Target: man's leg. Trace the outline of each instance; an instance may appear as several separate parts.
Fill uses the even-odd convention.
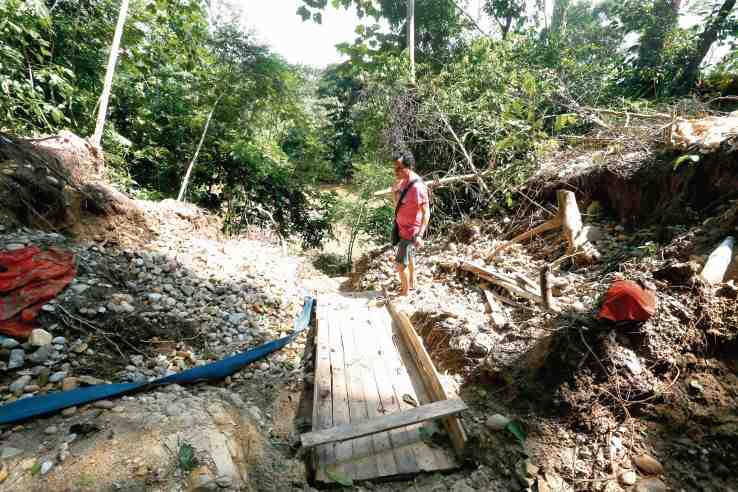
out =
[[[416,286],[416,278],[414,260],[414,248],[411,250],[409,250],[409,259],[408,263],[409,277],[409,290],[414,290]]]
[[[401,286],[399,295],[404,296],[408,295],[409,287],[409,283],[407,267],[408,261],[408,244],[403,240],[401,240],[397,250],[396,261],[396,269],[398,272]]]

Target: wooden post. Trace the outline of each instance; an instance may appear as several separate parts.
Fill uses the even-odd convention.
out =
[[[92,143],[94,147],[101,148],[101,140],[106,118],[108,103],[119,50],[120,43],[127,14],[129,0],[122,0],[120,8],[115,32],[110,51],[103,89],[100,100],[100,104],[98,111],[95,131],[92,138]]]

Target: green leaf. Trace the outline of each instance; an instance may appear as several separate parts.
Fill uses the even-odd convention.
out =
[[[303,5],[304,6],[299,7],[296,13],[301,17],[303,21],[306,21],[311,18],[311,13],[307,7]]]
[[[345,487],[350,487],[354,485],[353,480],[347,476],[343,473],[335,469],[328,468],[324,471],[326,471],[326,475],[334,481],[341,485]]]
[[[37,475],[40,473],[42,465],[38,462],[37,462],[32,466],[30,471],[33,476]]]
[[[513,434],[520,444],[523,445],[526,438],[525,432],[523,430],[519,422],[513,421],[506,426],[506,430]]]
[[[675,170],[683,163],[688,161],[692,163],[696,163],[700,161],[700,157],[699,155],[691,154],[686,154],[681,156],[674,161],[674,165],[673,169]]]

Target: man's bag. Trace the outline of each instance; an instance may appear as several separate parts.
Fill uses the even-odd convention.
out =
[[[397,223],[397,215],[403,200],[409,190],[414,186],[418,179],[413,179],[402,191],[400,195],[395,209],[393,229],[391,235],[392,245],[396,245],[400,243],[399,227]]]

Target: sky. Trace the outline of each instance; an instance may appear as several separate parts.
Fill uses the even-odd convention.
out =
[[[359,22],[354,10],[336,9],[329,5],[324,11],[322,24],[317,24],[311,20],[303,22],[301,17],[296,14],[298,7],[303,4],[300,0],[240,0],[240,7],[244,23],[255,31],[259,39],[271,46],[273,50],[281,55],[291,63],[298,63],[322,68],[345,59],[335,48],[336,43],[352,42],[356,36],[355,29]]]
[[[346,59],[336,50],[335,45],[344,42],[351,42],[356,38],[355,29],[360,22],[353,7],[347,10],[333,8],[330,1],[323,12],[323,21],[320,25],[311,20],[303,22],[301,17],[296,14],[297,9],[304,3],[300,0],[220,0],[225,4],[230,4],[232,9],[240,11],[243,23],[254,31],[259,39],[285,58],[289,63],[309,65],[320,68]],[[480,3],[484,0],[461,0],[470,15],[478,20],[483,29],[491,32],[493,23],[487,16],[481,15]],[[708,59],[715,61],[723,57],[727,51],[726,47],[714,47]],[[685,27],[699,21],[694,15],[683,15],[680,23]],[[548,11],[552,5],[553,1],[546,1]],[[602,0],[591,0],[595,4]]]

